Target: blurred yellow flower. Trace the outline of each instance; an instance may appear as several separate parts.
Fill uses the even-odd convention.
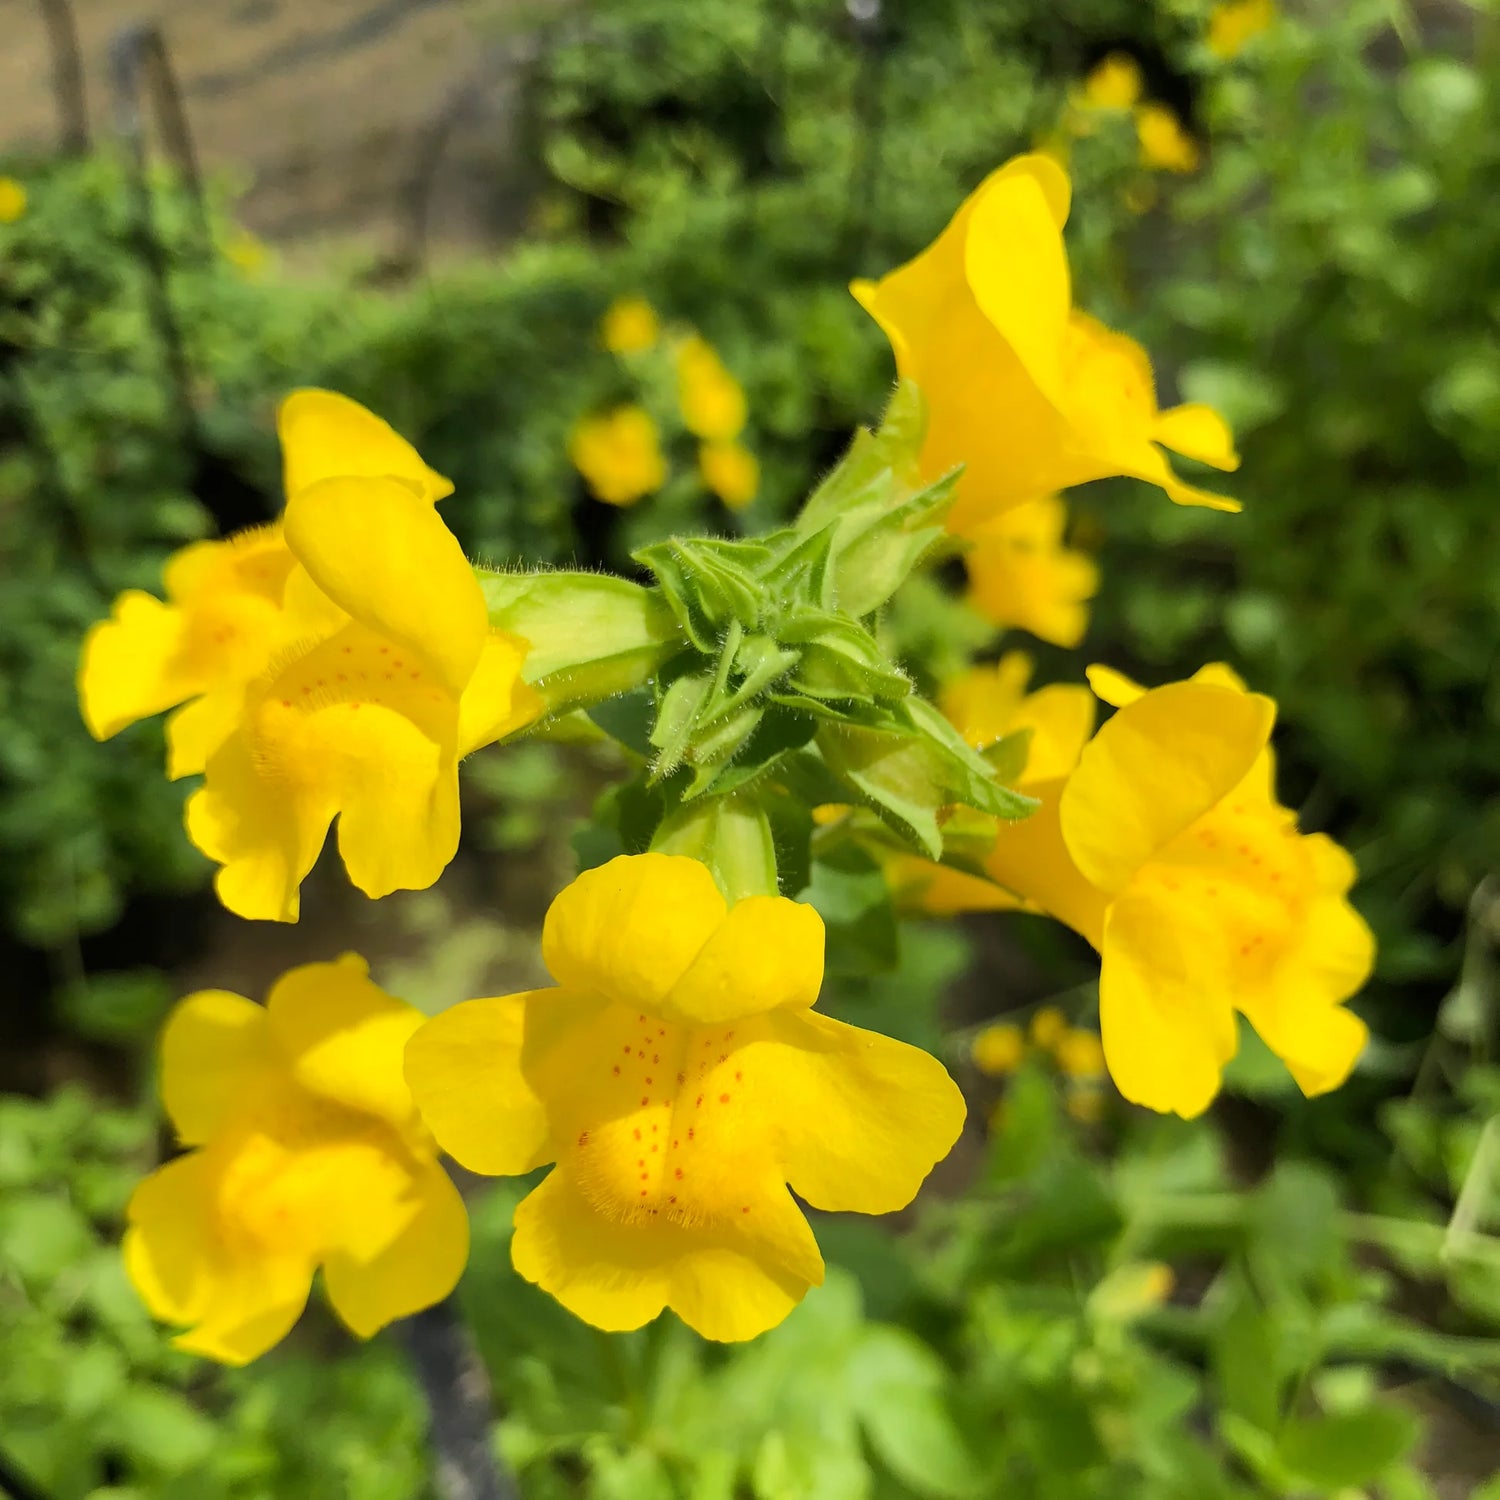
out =
[[[1139,105],[1134,113],[1142,166],[1185,175],[1196,171],[1200,163],[1200,151],[1196,142],[1183,128],[1175,112],[1164,104],[1150,102]]]
[[[1335,1088],[1347,1076],[1366,1040],[1365,1025],[1341,1003],[1361,987],[1373,963],[1373,938],[1346,898],[1356,872],[1348,855],[1323,834],[1299,835],[1294,815],[1275,801],[1269,741],[1276,705],[1252,693],[1224,666],[1209,666],[1192,679],[1146,692],[1115,673],[1095,667],[1089,675],[1097,693],[1120,709],[1086,747],[1072,776],[1037,790],[1043,808],[1025,823],[1002,826],[986,868],[994,879],[1080,931],[1101,953],[1101,1038],[1110,1074],[1127,1100],[1190,1117],[1206,1108],[1237,1045],[1235,1011],[1245,1015],[1309,1096]]]
[[[1098,1034],[1082,1029],[1068,1028],[1053,1047],[1060,1070],[1070,1078],[1081,1080],[1102,1077],[1107,1071],[1102,1043]]]
[[[1142,77],[1138,63],[1128,53],[1112,52],[1099,62],[1085,78],[1079,102],[1090,110],[1109,112],[1126,112],[1135,105],[1142,91]]]
[[[1150,364],[1140,346],[1074,309],[1062,232],[1071,199],[1068,177],[1053,158],[1033,154],[1016,158],[990,175],[961,207],[939,239],[910,262],[876,282],[855,282],[850,289],[889,336],[899,373],[917,383],[926,399],[928,423],[919,469],[934,479],[959,464],[966,465],[948,527],[966,535],[1009,508],[1070,486],[1113,475],[1130,474],[1161,486],[1175,502],[1235,511],[1238,502],[1186,485],[1173,473],[1158,443],[1226,470],[1238,466],[1227,427],[1212,409],[1196,404],[1158,411]]]
[[[569,456],[598,500],[626,508],[660,488],[668,473],[655,422],[642,407],[627,404],[602,415],[585,418],[576,425],[569,442]]]
[[[417,1116],[402,1075],[403,1047],[424,1017],[370,983],[363,959],[347,954],[336,962],[304,965],[281,976],[264,1007],[227,991],[199,991],[176,1006],[162,1035],[161,1091],[179,1140],[190,1149],[145,1178],[131,1198],[123,1250],[128,1276],[155,1317],[187,1328],[173,1340],[179,1347],[232,1365],[244,1364],[277,1343],[298,1320],[320,1266],[329,1298],[345,1324],[361,1338],[448,1295],[468,1258],[468,1224],[462,1200],[437,1160],[433,1141]]]
[[[1210,12],[1207,46],[1215,56],[1226,61],[1236,57],[1250,41],[1270,28],[1277,20],[1277,7],[1273,0],[1224,0]]]
[[[527,642],[491,629],[482,591],[458,543],[426,497],[400,478],[344,475],[290,488],[283,529],[288,546],[324,607],[322,618],[248,687],[237,723],[207,761],[204,786],[187,803],[187,829],[193,844],[220,865],[215,887],[226,908],[246,918],[296,921],[300,888],[337,816],[339,851],[353,883],[371,897],[432,885],[454,855],[459,837],[458,759],[530,722],[542,712],[539,698],[519,678]]]
[[[1068,1024],[1065,1014],[1055,1006],[1045,1004],[1033,1014],[1029,1027],[1029,1037],[1033,1045],[1047,1051],[1055,1051],[1068,1033]]]
[[[742,509],[753,501],[759,489],[759,464],[754,454],[737,441],[702,443],[699,453],[700,472],[707,487],[732,509]]]
[[[970,1050],[972,1061],[979,1071],[990,1076],[1003,1076],[1015,1071],[1024,1059],[1026,1047],[1025,1040],[1019,1027],[1009,1023],[995,1023],[987,1026],[974,1037]]]
[[[1105,1109],[1105,1096],[1100,1088],[1092,1084],[1070,1087],[1065,1096],[1065,1107],[1070,1117],[1082,1124],[1096,1124],[1103,1118]]]
[[[15,179],[7,176],[0,176],[0,224],[9,224],[17,222],[24,216],[28,205],[28,195],[25,186]]]
[[[616,354],[632,354],[653,348],[659,336],[659,323],[654,308],[642,298],[632,296],[617,298],[607,310],[601,323],[601,338],[605,348]]]
[[[684,423],[690,432],[706,442],[728,442],[738,436],[745,426],[747,411],[744,390],[726,368],[715,350],[699,336],[693,335],[679,345],[676,352],[679,402]]]
[[[258,277],[265,268],[270,258],[270,251],[258,237],[241,228],[236,228],[223,245],[224,257],[243,275],[251,279]]]
[[[975,610],[996,626],[1022,628],[1044,641],[1066,647],[1076,646],[1087,629],[1088,613],[1086,602],[1098,589],[1098,568],[1090,557],[1062,545],[1068,510],[1061,497],[1049,496],[1008,509],[971,533],[973,546],[963,555],[969,578],[968,600]]]
[[[780,897],[754,896],[727,907],[706,867],[686,857],[649,854],[615,859],[582,875],[558,896],[545,920],[542,954],[559,987],[464,1003],[428,1021],[407,1046],[406,1072],[414,1097],[441,1145],[472,1171],[519,1175],[551,1161],[556,1167],[516,1210],[512,1255],[516,1269],[589,1323],[612,1331],[639,1327],[669,1307],[701,1335],[716,1340],[745,1340],[780,1322],[824,1272],[808,1221],[786,1187],[821,1210],[885,1213],[906,1205],[958,1136],[965,1114],[962,1096],[939,1063],[923,1051],[814,1013],[823,970],[824,927],[813,908]]]

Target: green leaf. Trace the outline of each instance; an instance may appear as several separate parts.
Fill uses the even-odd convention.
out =
[[[1377,1481],[1384,1471],[1410,1452],[1422,1433],[1416,1414],[1390,1403],[1377,1403],[1361,1411],[1287,1420],[1282,1429],[1277,1446],[1277,1457],[1290,1471],[1312,1485],[1331,1490],[1358,1487]]]
[[[886,972],[895,966],[898,956],[898,930],[887,881],[878,863],[858,845],[845,843],[817,856],[812,863],[811,878],[803,898],[812,904],[824,920],[826,930],[825,965],[829,974],[864,975]]]
[[[671,813],[662,823],[651,846],[656,852],[691,856],[709,867],[726,898],[732,903],[752,895],[779,895],[775,840],[768,817],[752,796],[710,796]]]
[[[1265,1432],[1274,1432],[1280,1415],[1282,1376],[1279,1344],[1274,1322],[1241,1270],[1226,1271],[1213,1296],[1214,1323],[1210,1341],[1210,1360],[1221,1410],[1236,1414]]]

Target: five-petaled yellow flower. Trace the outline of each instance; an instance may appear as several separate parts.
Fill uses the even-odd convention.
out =
[[[569,456],[599,501],[626,508],[660,488],[669,473],[661,447],[656,423],[642,407],[627,404],[600,415],[584,418],[575,426],[569,442]]]
[[[913,260],[875,283],[855,282],[851,289],[889,337],[899,372],[922,388],[929,424],[920,460],[922,472],[933,479],[960,464],[966,465],[948,525],[963,535],[1008,508],[1060,489],[1113,475],[1132,475],[1158,485],[1176,502],[1235,511],[1239,502],[1187,485],[1174,474],[1160,445],[1227,471],[1238,466],[1229,430],[1212,408],[1196,403],[1158,411],[1149,359],[1139,345],[1073,308],[1063,230],[1070,204],[1069,178],[1052,157],[1035,153],[1016,158],[990,175],[965,202],[937,240]]]
[[[1169,106],[1154,101],[1137,106],[1135,117],[1141,164],[1147,167],[1182,174],[1197,171],[1201,158],[1198,145],[1183,128],[1176,114]]]
[[[1365,1025],[1342,1004],[1361,987],[1373,963],[1373,936],[1346,899],[1356,871],[1348,854],[1323,834],[1300,835],[1294,814],[1275,801],[1270,741],[1275,703],[1247,691],[1228,668],[1211,665],[1192,679],[1145,692],[1114,672],[1091,670],[1095,691],[1120,709],[1086,747],[1070,777],[1027,787],[1044,805],[1033,819],[1002,827],[986,867],[995,880],[1083,934],[1101,953],[1100,1001],[1102,1041],[1111,1076],[1126,1099],[1191,1118],[1206,1108],[1237,1045],[1235,1012],[1245,1015],[1309,1096],[1332,1089],[1345,1079],[1367,1039]]]
[[[28,204],[28,196],[25,186],[15,179],[7,176],[0,176],[0,224],[10,224],[19,221],[25,214]]]
[[[601,339],[605,349],[618,354],[629,354],[642,352],[651,348],[656,344],[660,332],[658,318],[652,306],[642,298],[633,296],[617,298],[607,310],[601,323]]]
[[[746,396],[739,383],[723,364],[717,352],[700,336],[694,335],[681,342],[676,351],[679,402],[684,424],[690,432],[704,441],[726,443],[738,437],[745,425],[747,414]]]
[[[360,1337],[441,1300],[456,1284],[468,1255],[466,1210],[413,1106],[402,1073],[403,1047],[424,1017],[370,983],[363,960],[348,954],[336,962],[304,965],[282,976],[263,1007],[228,991],[203,991],[180,1001],[162,1033],[161,1086],[164,1103],[186,1153],[142,1181],[130,1201],[123,1254],[129,1276],[154,1316],[187,1327],[177,1346],[227,1363],[244,1364],[277,1343],[299,1318],[319,1266],[333,1307]]]
[[[1061,497],[1049,496],[1011,508],[975,530],[964,558],[969,578],[968,602],[995,626],[1023,628],[1042,640],[1066,647],[1076,646],[1086,632],[1088,617],[1087,601],[1098,591],[1098,568],[1091,558],[1062,544],[1068,511]]]
[[[747,1340],[782,1320],[824,1272],[818,1246],[787,1184],[815,1208],[880,1214],[905,1206],[960,1133],[963,1098],[940,1064],[923,1051],[815,1013],[823,968],[823,925],[813,908],[779,897],[753,896],[727,906],[706,866],[682,856],[621,856],[582,875],[553,902],[543,929],[543,956],[559,987],[459,1005],[428,1022],[408,1044],[406,1074],[415,1100],[442,1147],[472,1171],[516,1175],[553,1161],[557,1166],[517,1209],[512,1254],[517,1269],[585,1320],[605,1329],[637,1328],[669,1307],[702,1335],[717,1340]]]
[[[1270,28],[1277,19],[1277,8],[1273,0],[1223,0],[1210,13],[1207,46],[1216,57],[1226,61],[1236,57],[1250,41]]]
[[[519,677],[527,643],[491,628],[479,583],[432,502],[448,489],[400,438],[355,404],[322,392],[301,392],[284,403],[281,414],[288,501],[281,532],[294,563],[284,605],[298,632],[247,687],[231,728],[205,761],[205,783],[187,805],[187,829],[193,843],[219,865],[215,888],[226,908],[244,917],[294,922],[299,914],[299,890],[337,816],[339,849],[353,883],[372,897],[431,885],[455,854],[459,831],[457,761],[464,755],[529,723],[542,711],[539,698]]]
[[[733,510],[742,509],[753,501],[759,489],[759,464],[754,454],[737,441],[716,441],[702,444],[699,453],[699,467],[705,485]]]

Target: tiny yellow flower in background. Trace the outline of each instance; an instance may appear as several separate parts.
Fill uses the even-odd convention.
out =
[[[293,968],[275,984],[264,1007],[226,991],[202,991],[181,1001],[166,1023],[161,1042],[161,1095],[182,1145],[193,1148],[146,1177],[131,1198],[123,1250],[128,1276],[155,1317],[187,1328],[173,1340],[179,1347],[230,1364],[244,1364],[277,1343],[299,1319],[319,1267],[331,1302],[345,1324],[360,1337],[441,1300],[455,1287],[468,1255],[468,1224],[464,1207],[417,1115],[402,1076],[403,1048],[424,1016],[370,983],[363,959],[347,954],[337,961]]]
[[[1059,1067],[1064,1074],[1073,1079],[1084,1080],[1102,1077],[1107,1071],[1102,1043],[1097,1033],[1081,1029],[1069,1028],[1055,1043],[1053,1048]]]
[[[1142,92],[1142,77],[1138,63],[1128,54],[1114,51],[1101,60],[1085,78],[1079,102],[1088,109],[1105,112],[1122,112],[1130,110],[1137,102]]]
[[[225,258],[247,278],[255,279],[263,272],[270,259],[270,250],[257,236],[242,228],[236,228],[225,241],[223,251]]]
[[[823,1276],[823,1263],[807,1220],[789,1190],[821,1210],[884,1213],[905,1206],[960,1133],[965,1111],[961,1095],[940,1064],[921,1050],[815,1013],[823,969],[824,926],[813,908],[779,897],[755,896],[727,906],[706,866],[682,856],[622,856],[583,874],[556,898],[544,922],[543,957],[558,987],[462,1004],[430,1020],[407,1045],[406,1076],[421,1112],[443,1148],[470,1169],[487,1175],[521,1174],[553,1161],[556,1167],[516,1210],[512,1255],[517,1270],[586,1321],[611,1331],[639,1327],[669,1307],[706,1338],[742,1341],[776,1325]]]
[[[972,533],[972,547],[963,555],[969,578],[968,601],[977,612],[997,626],[1022,628],[1044,641],[1066,647],[1076,646],[1086,632],[1088,617],[1086,602],[1098,591],[1098,568],[1090,557],[1062,545],[1068,510],[1061,497],[1049,496],[1007,510]]]
[[[981,1030],[973,1039],[970,1049],[971,1060],[979,1071],[989,1076],[1003,1076],[1015,1071],[1024,1059],[1026,1045],[1024,1037],[1019,1027],[1010,1023],[994,1023]]]
[[[1066,1015],[1055,1006],[1045,1004],[1033,1014],[1029,1027],[1029,1038],[1033,1045],[1046,1051],[1055,1051],[1069,1031]]]
[[[1216,412],[1199,404],[1158,411],[1149,360],[1140,346],[1074,309],[1063,233],[1072,191],[1066,174],[1054,158],[1035,153],[1016,158],[990,175],[969,197],[937,240],[913,260],[876,282],[855,282],[850,289],[891,341],[898,372],[921,387],[929,420],[918,467],[931,480],[964,464],[948,526],[965,536],[1006,510],[1061,489],[1114,475],[1133,475],[1160,486],[1174,502],[1237,511],[1239,502],[1182,483],[1157,444],[1226,470],[1239,465],[1228,429]]]
[[[754,454],[737,441],[703,443],[699,451],[699,466],[705,485],[732,509],[741,509],[752,502],[759,489],[759,464]]]
[[[191,842],[220,865],[215,887],[226,908],[246,918],[296,921],[300,888],[337,816],[339,849],[352,882],[371,897],[432,885],[456,852],[459,830],[457,762],[464,755],[525,725],[541,713],[541,702],[519,676],[528,643],[490,628],[483,593],[461,549],[432,505],[445,486],[395,434],[359,407],[316,391],[290,397],[280,412],[288,501],[282,530],[297,567],[288,582],[289,608],[303,631],[248,688],[231,730],[206,761],[204,785],[186,805]]]
[[[28,204],[28,196],[26,187],[15,179],[7,176],[0,176],[0,224],[10,224],[19,221],[25,214]]]
[[[1209,50],[1220,59],[1227,61],[1237,56],[1252,39],[1268,30],[1277,20],[1277,8],[1273,0],[1226,0],[1214,7],[1210,15],[1207,43]]]
[[[660,331],[656,311],[642,297],[619,297],[608,307],[601,324],[601,340],[606,349],[617,354],[631,354],[646,351],[656,344]]]
[[[1190,679],[1145,692],[1113,671],[1090,669],[1095,691],[1119,710],[1085,748],[1071,777],[1036,790],[1043,807],[1025,823],[1002,827],[986,867],[994,879],[1080,931],[1101,953],[1100,1005],[1102,1042],[1109,1073],[1127,1100],[1191,1118],[1206,1109],[1237,1046],[1235,1012],[1244,1014],[1308,1095],[1326,1092],[1343,1082],[1367,1040],[1364,1024],[1343,1004],[1367,979],[1375,957],[1371,932],[1346,899],[1356,871],[1348,854],[1323,834],[1300,835],[1294,814],[1276,802],[1269,739],[1276,712],[1272,700],[1250,693],[1229,669],[1215,664]]]
[[[676,352],[679,402],[684,423],[690,432],[706,442],[729,442],[738,436],[745,426],[747,411],[745,394],[739,383],[723,364],[717,352],[701,336],[693,335],[679,345]]]
[[[1183,128],[1175,112],[1164,104],[1149,102],[1136,107],[1135,120],[1142,166],[1182,174],[1194,173],[1200,164],[1201,156],[1197,143]]]
[[[598,500],[625,508],[657,490],[665,482],[668,472],[655,422],[643,408],[628,404],[601,415],[585,418],[576,425],[569,442],[569,456]]]
[[[1176,1283],[1172,1269],[1163,1262],[1128,1262],[1114,1268],[1095,1287],[1088,1297],[1088,1310],[1092,1317],[1107,1322],[1129,1322],[1153,1310],[1170,1298]]]

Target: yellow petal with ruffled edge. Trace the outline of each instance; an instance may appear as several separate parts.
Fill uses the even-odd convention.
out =
[[[975,197],[964,242],[964,274],[979,309],[1009,346],[1044,397],[1055,405],[1061,403],[1062,351],[1071,305],[1070,277],[1060,224],[1052,211],[1059,180],[1066,186],[1066,176],[1051,157],[1038,154],[1018,159],[989,180]]]
[[[1011,651],[1002,655],[993,666],[976,666],[944,684],[939,693],[939,704],[944,714],[973,748],[984,749],[1011,732],[1033,670],[1033,660],[1022,651]]]
[[[686,971],[725,918],[728,908],[705,864],[686,857],[650,853],[636,856],[621,856],[582,874],[556,897],[545,918],[542,939],[543,959],[550,973],[563,987],[655,1009]]]
[[[416,449],[383,420],[349,398],[327,390],[304,388],[287,395],[278,409],[277,424],[283,452],[285,496],[289,499],[320,480],[340,477],[393,478],[408,484],[425,502],[435,502],[452,493],[454,485],[423,462]]]
[[[1160,687],[1118,711],[1085,748],[1059,802],[1060,827],[1069,855],[1087,880],[1105,892],[1119,891],[1139,868],[1241,782],[1267,743],[1276,715],[1272,700],[1210,684],[1183,682]]]
[[[138,1186],[130,1201],[123,1253],[127,1275],[152,1314],[166,1322],[194,1325],[173,1340],[177,1347],[233,1365],[244,1365],[280,1341],[299,1318],[311,1288],[314,1268],[306,1257],[295,1254],[236,1253],[219,1232],[212,1211],[222,1183],[223,1161],[210,1153],[197,1150],[158,1169]]]
[[[442,1300],[456,1287],[469,1255],[469,1224],[463,1200],[441,1165],[428,1161],[412,1178],[409,1194],[412,1216],[401,1233],[375,1255],[362,1259],[338,1249],[328,1255],[323,1268],[328,1296],[340,1318],[358,1336],[366,1339],[396,1319],[413,1314]]]
[[[817,1014],[782,1011],[771,1016],[767,1043],[747,1049],[746,1066],[766,1067],[780,1102],[777,1157],[792,1188],[813,1207],[834,1212],[888,1213],[908,1205],[935,1164],[949,1153],[960,1133],[967,1113],[962,1095],[939,1061],[921,1049]]]
[[[404,1129],[415,1123],[415,1109],[402,1071],[405,1043],[426,1018],[416,1008],[385,993],[369,979],[367,963],[356,954],[346,954],[332,962],[306,964],[287,971],[270,990],[266,1007],[271,1033],[294,1080],[306,1090]]]
[[[210,990],[190,994],[175,1005],[162,1030],[160,1045],[162,1102],[183,1145],[200,1145],[221,1128],[255,1090],[263,1087],[268,1071],[277,1064],[266,1009],[230,991]]]
[[[1177,453],[1229,473],[1239,468],[1241,460],[1235,449],[1232,432],[1222,416],[1211,407],[1200,403],[1187,403],[1158,413],[1152,432],[1152,439]]]
[[[331,478],[309,485],[289,498],[284,524],[288,545],[320,589],[354,619],[432,663],[450,693],[460,696],[474,671],[490,632],[484,597],[458,542],[435,511],[403,484],[389,479]]]
[[[1038,909],[1073,928],[1097,948],[1101,939],[1106,896],[1087,880],[1070,855],[1059,822],[1059,806],[1066,780],[1060,780],[1027,784],[1027,794],[1038,799],[1040,807],[1028,817],[1014,823],[1000,822],[995,843],[985,860],[985,870],[991,879]]]
[[[405,1078],[424,1120],[443,1150],[468,1169],[486,1175],[520,1175],[554,1158],[546,1109],[520,1070],[528,1002],[545,1006],[559,997],[556,991],[537,991],[513,996],[473,1000],[454,1006],[429,1020],[409,1041],[405,1050]]]
[[[91,626],[82,648],[77,684],[84,721],[94,739],[106,740],[130,724],[173,707],[201,690],[201,677],[179,658],[184,624],[180,611],[139,590],[127,590],[116,599],[111,618]]]
[[[822,983],[825,933],[822,919],[811,906],[779,897],[751,896],[736,903],[659,1005],[661,1015],[699,1025],[732,1021],[778,1008],[806,1009],[815,1003]]]
[[[1222,1066],[1235,1054],[1237,1037],[1215,907],[1190,891],[1176,893],[1155,888],[1128,892],[1111,904],[1105,920],[1101,950],[1100,1013],[1102,1041],[1111,1076],[1124,1098],[1152,1109],[1192,1118],[1205,1110],[1219,1088]]]
[[[175,711],[167,720],[168,778],[174,780],[204,772],[208,760],[233,732],[243,714],[246,697],[245,686],[239,682],[211,689]]]

